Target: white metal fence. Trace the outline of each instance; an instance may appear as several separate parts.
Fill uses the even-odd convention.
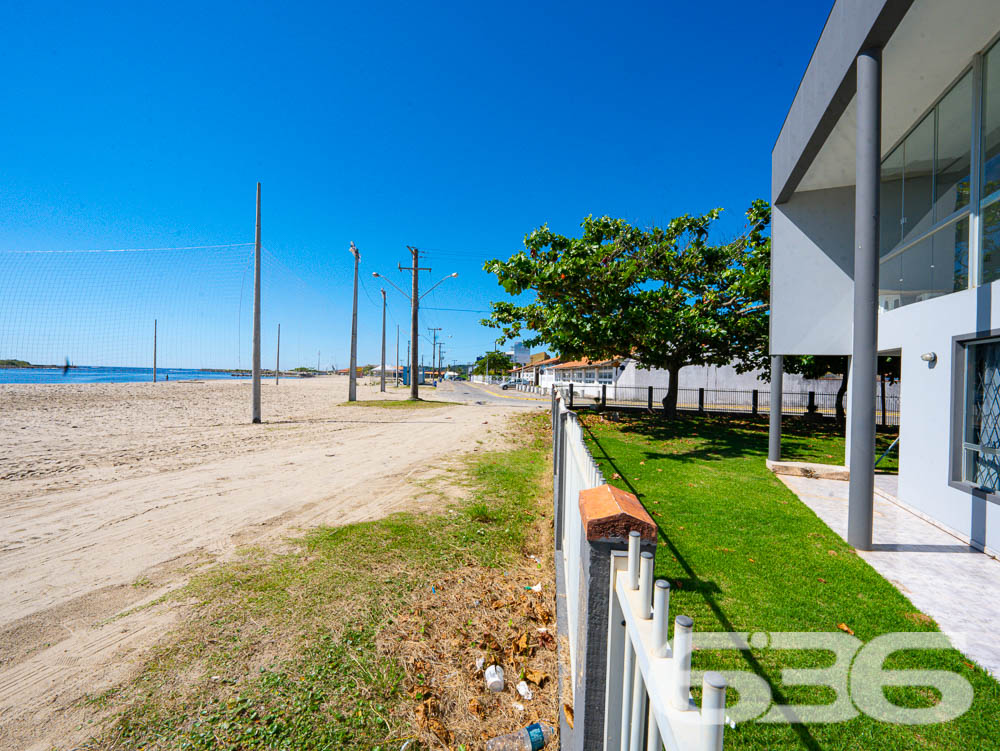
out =
[[[608,622],[609,626],[605,749],[661,751],[722,751],[723,745],[727,681],[719,672],[706,672],[702,681],[702,702],[700,710],[690,694],[693,620],[684,614],[674,620],[674,640],[668,643],[670,587],[664,579],[653,582],[654,555],[648,551],[641,554],[639,532],[631,532],[627,557],[617,553],[612,570],[613,593]]]
[[[562,395],[556,391],[553,395],[553,427],[554,465],[557,471],[554,491],[559,494],[555,505],[561,515],[556,527],[563,559],[566,583],[568,630],[570,645],[571,675],[575,682],[578,673],[576,664],[578,629],[577,617],[580,611],[580,578],[577,574],[582,566],[581,556],[583,528],[578,499],[581,491],[604,485],[604,478],[586,446],[577,415],[569,410]]]
[[[610,592],[607,621],[586,623],[583,627],[606,629],[607,657],[604,703],[603,739],[584,738],[582,748],[601,748],[610,751],[661,751],[721,751],[725,724],[726,680],[720,673],[707,672],[702,679],[702,705],[699,710],[690,694],[693,621],[683,614],[675,618],[673,643],[668,642],[669,583],[663,580],[653,582],[654,554],[640,551],[640,534],[635,530],[629,534],[627,554],[621,550],[610,553]],[[590,609],[580,598],[594,597],[594,590],[581,591],[585,536],[579,502],[580,491],[604,485],[604,477],[585,444],[583,427],[558,388],[552,395],[553,452],[557,542],[564,567],[571,685],[577,686],[583,666],[578,665],[579,614]]]

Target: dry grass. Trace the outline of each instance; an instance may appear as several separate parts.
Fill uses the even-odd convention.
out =
[[[147,657],[137,681],[88,699],[96,717],[107,716],[112,720],[86,747],[106,749],[260,749],[281,748],[398,749],[405,738],[419,739],[408,749],[444,747],[441,737],[473,749],[481,745],[482,735],[509,732],[537,718],[557,725],[551,513],[545,480],[548,463],[546,417],[531,414],[496,432],[505,450],[476,453],[465,464],[414,486],[414,493],[439,492],[443,501],[433,513],[393,515],[378,521],[315,530],[274,550],[247,549],[238,560],[208,569],[176,595],[184,621]],[[474,663],[479,656],[498,660],[507,674],[504,693],[489,696]],[[522,677],[535,677],[533,700],[521,700],[514,687]],[[525,588],[541,583],[540,593]]]
[[[484,740],[539,720],[557,726],[558,674],[555,628],[554,573],[550,552],[537,562],[528,556],[523,564],[503,571],[468,567],[446,574],[432,584],[434,589],[415,593],[412,607],[379,634],[379,648],[403,665],[406,675],[405,691],[410,700],[396,709],[403,725],[415,728],[415,735],[427,748],[454,747],[476,748]],[[503,692],[491,693],[485,686],[483,669],[495,663],[503,667],[506,682]],[[533,696],[529,701],[520,695],[515,686],[525,680]],[[530,588],[542,583],[542,590],[537,593]]]

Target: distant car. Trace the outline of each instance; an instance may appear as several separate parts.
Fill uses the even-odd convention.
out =
[[[504,382],[501,386],[502,390],[506,390],[509,388],[514,387],[518,385],[530,385],[530,381],[527,379],[519,378],[515,378]]]

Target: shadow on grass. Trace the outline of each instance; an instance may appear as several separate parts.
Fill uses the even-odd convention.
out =
[[[727,457],[766,454],[766,437],[762,453],[751,436],[726,439],[725,434],[732,431],[732,422],[743,422],[729,418],[720,423],[720,418],[682,418],[656,423],[638,420],[621,429],[624,433],[633,432],[655,440],[670,440],[690,435],[693,422],[708,426],[701,436],[711,442],[708,448],[684,453],[659,454],[655,452],[645,452],[650,457],[669,457],[673,460],[692,461],[712,460]],[[716,582],[702,578],[661,527],[657,526],[658,538],[685,572],[686,578],[673,580],[671,585],[700,595],[725,632],[738,631],[717,600],[723,593]],[[595,458],[605,461],[616,472],[616,479],[626,486],[631,493],[641,500],[643,496],[628,479],[588,424],[580,422],[597,452]],[[773,700],[779,704],[791,704],[790,698],[774,683],[762,664],[749,650],[742,650],[740,654],[748,669],[769,684]],[[821,747],[806,725],[792,724],[792,728],[805,748],[815,751],[821,751]]]

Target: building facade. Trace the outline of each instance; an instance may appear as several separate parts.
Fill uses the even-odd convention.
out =
[[[858,548],[870,548],[872,524],[872,389],[876,354],[897,354],[901,365],[899,500],[980,549],[1000,551],[1000,94],[1000,2],[992,0],[836,0],[772,151],[772,224],[771,355],[850,355],[852,372],[848,435],[851,476],[848,540]],[[780,441],[772,424],[771,458],[780,453]]]

